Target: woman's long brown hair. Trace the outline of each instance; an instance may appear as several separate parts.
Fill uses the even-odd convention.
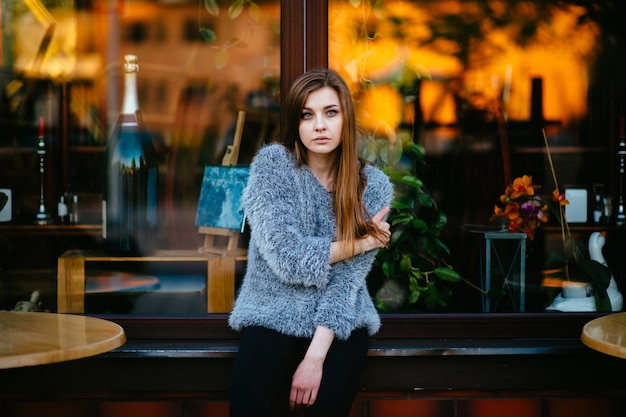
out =
[[[349,89],[339,74],[329,69],[315,69],[301,75],[294,81],[286,98],[284,106],[286,125],[282,131],[281,138],[282,144],[292,151],[296,157],[299,165],[307,164],[307,151],[303,144],[299,135],[299,126],[303,108],[310,93],[325,87],[331,87],[338,95],[343,116],[342,140],[336,155],[334,182],[334,197],[333,201],[336,218],[337,240],[346,242],[354,251],[355,240],[370,234],[378,238],[379,231],[371,221],[371,215],[364,206],[363,195],[367,180],[363,173],[366,162],[357,155],[357,132],[354,107]]]

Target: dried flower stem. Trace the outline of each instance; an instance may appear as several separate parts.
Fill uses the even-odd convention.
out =
[[[564,206],[559,203],[559,207],[560,223],[562,235],[562,240],[565,247],[566,236],[571,236],[571,232],[567,221],[565,213]],[[542,129],[543,137],[547,153],[549,163],[554,182],[558,195],[560,194],[556,173],[552,159],[549,145],[548,140],[545,130],[546,129]],[[574,256],[577,262],[578,261],[576,251],[574,251]],[[567,263],[566,265],[566,274],[569,281],[569,275],[567,271]]]
[[[549,162],[554,183],[557,190],[559,189],[556,174],[553,163],[549,146],[547,136],[545,130],[546,129],[542,129],[542,132],[545,145]]]

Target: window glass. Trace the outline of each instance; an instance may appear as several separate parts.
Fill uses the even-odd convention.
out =
[[[394,239],[375,267],[370,284],[378,306],[388,312],[509,312],[592,311],[598,307],[592,294],[604,291],[611,272],[594,264],[592,273],[581,271],[599,246],[620,286],[624,275],[616,242],[623,238],[623,229],[615,225],[609,202],[619,192],[614,143],[619,109],[623,109],[623,90],[608,86],[620,78],[612,66],[624,60],[624,53],[613,46],[625,41],[612,35],[620,32],[609,7],[587,8],[565,2],[514,1],[330,0],[328,18],[329,65],[343,75],[353,92],[362,134],[362,156],[388,169],[399,195],[392,215]],[[586,282],[580,299],[565,299],[564,281]],[[590,242],[593,231],[607,230],[606,240]],[[621,309],[620,294],[608,288],[616,309]],[[597,287],[591,277],[599,272],[605,282]],[[569,199],[567,207],[559,202],[578,193],[583,197]],[[592,202],[598,201],[598,216],[594,220]],[[513,183],[524,192],[511,195]],[[561,201],[553,200],[554,189]],[[617,109],[606,108],[616,102]]]
[[[158,161],[158,250],[177,251],[171,263],[85,261],[86,311],[140,314],[187,314],[208,312],[207,261],[185,260],[208,243],[194,222],[206,165],[221,165],[228,152],[230,164],[248,165],[259,146],[276,138],[279,126],[278,109],[280,72],[280,1],[183,0],[177,1],[124,0],[114,1],[50,0],[44,1],[2,1],[2,41],[0,171],[0,189],[11,190],[12,219],[0,225],[0,242],[10,241],[0,246],[0,276],[4,293],[2,308],[9,309],[37,288],[41,291],[43,308],[54,310],[57,303],[57,258],[67,250],[96,250],[100,248],[102,187],[105,171],[105,150],[121,109],[124,79],[123,66],[125,54],[137,55],[139,67],[137,82],[138,99],[144,123],[154,142]],[[40,182],[39,163],[34,151],[41,117],[47,149],[44,174]],[[73,195],[78,197],[78,221],[66,222],[58,213],[60,198],[71,203]],[[35,226],[36,213],[42,208],[48,216],[43,225]],[[223,274],[240,276],[243,266],[239,260],[237,266]],[[241,137],[240,147],[231,149],[237,133]],[[28,258],[37,250],[37,261]],[[68,299],[75,295],[73,290],[67,290]],[[226,312],[225,306],[212,310]]]

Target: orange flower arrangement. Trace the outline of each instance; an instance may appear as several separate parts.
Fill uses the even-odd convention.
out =
[[[500,219],[505,219],[507,226],[508,232],[525,232],[530,240],[534,239],[535,231],[539,228],[541,224],[547,222],[548,218],[548,204],[535,194],[535,190],[541,187],[532,183],[532,176],[524,175],[524,176],[516,178],[512,184],[507,185],[504,193],[500,197],[500,205],[496,204],[494,207],[494,214],[491,220]]]
[[[535,190],[541,187],[532,183],[532,176],[524,175],[515,179],[513,184],[507,185],[504,194],[500,196],[500,205],[496,204],[494,208],[494,213],[491,220],[503,219],[507,224],[507,231],[512,232],[525,232],[529,240],[533,240],[535,236],[535,231],[544,223],[548,221],[549,217],[548,210],[552,211],[561,227],[563,240],[570,235],[569,228],[563,207],[570,203],[565,198],[564,193],[560,193],[547,139],[544,131],[544,140],[555,186],[556,187],[552,193],[552,202],[547,202],[536,195]]]

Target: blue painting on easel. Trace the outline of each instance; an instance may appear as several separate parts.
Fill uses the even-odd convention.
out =
[[[204,227],[221,228],[242,231],[245,221],[244,211],[241,202],[242,194],[247,182],[249,171],[249,166],[206,166],[203,179],[199,200],[196,219],[196,227]]]

